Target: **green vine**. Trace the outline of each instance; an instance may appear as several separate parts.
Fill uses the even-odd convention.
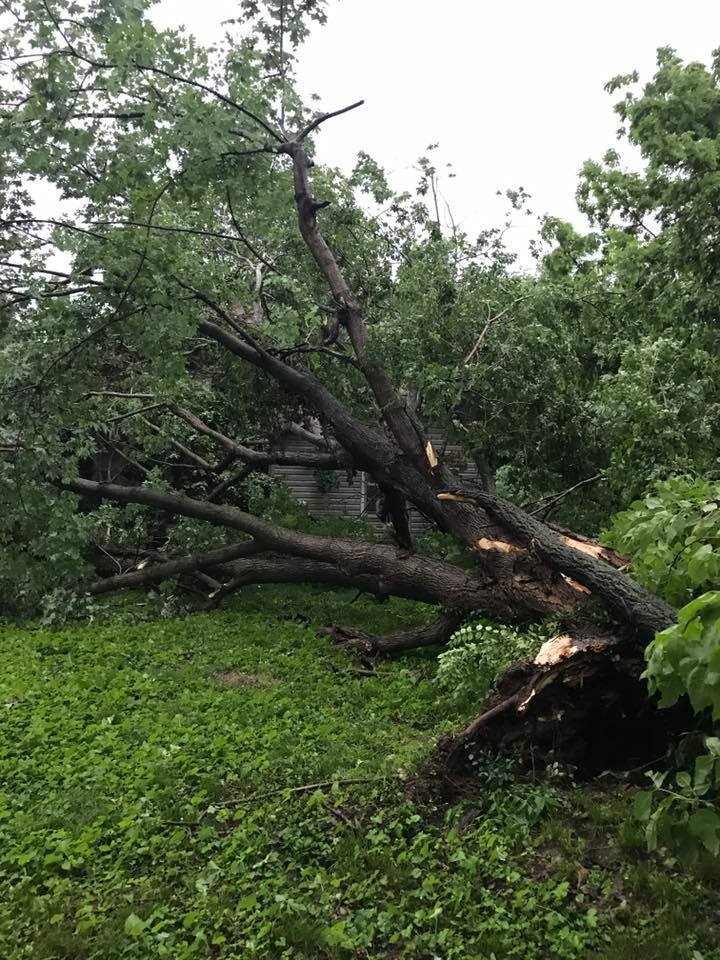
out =
[[[338,471],[327,469],[317,468],[314,472],[315,482],[320,492],[324,493],[328,493],[339,488],[340,480]]]

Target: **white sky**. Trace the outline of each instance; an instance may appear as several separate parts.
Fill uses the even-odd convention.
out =
[[[617,96],[604,93],[603,86],[613,75],[639,69],[642,81],[652,76],[657,46],[672,45],[684,59],[709,62],[713,48],[720,46],[720,0],[543,0],[330,0],[328,24],[315,30],[300,53],[301,90],[320,95],[322,109],[334,109],[364,97],[366,106],[327,124],[318,140],[320,160],[349,170],[358,149],[366,150],[387,169],[395,186],[403,188],[414,184],[413,164],[431,142],[440,142],[435,164],[452,161],[456,178],[440,185],[456,221],[471,234],[487,226],[500,225],[507,203],[494,192],[523,185],[532,195],[532,209],[581,222],[575,210],[574,193],[581,163],[615,145],[616,118],[611,107]],[[221,20],[237,14],[238,0],[161,0],[152,15],[158,26],[184,25],[205,42],[222,36]],[[508,240],[520,252],[533,232],[532,220],[515,227]]]

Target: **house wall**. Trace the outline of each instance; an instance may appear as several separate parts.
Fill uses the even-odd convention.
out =
[[[325,519],[360,516],[361,488],[361,475],[357,473],[348,478],[347,471],[334,471],[336,481],[331,491],[320,490],[314,469],[300,466],[272,465],[269,471],[271,476],[286,482],[292,494],[307,505],[309,514],[318,519]],[[318,448],[303,439],[290,436],[284,445],[284,449],[291,452],[316,453]]]
[[[293,495],[306,504],[310,515],[318,519],[361,517],[376,526],[383,526],[375,511],[375,503],[372,495],[374,485],[362,477],[360,471],[349,478],[346,471],[335,471],[336,482],[330,491],[320,490],[314,470],[306,467],[275,465],[270,468],[270,475],[286,482]],[[463,479],[472,480],[477,478],[477,470],[459,446],[449,444],[446,451],[446,460]],[[284,445],[285,450],[296,452],[316,452],[317,448],[305,440],[289,435]],[[410,530],[415,533],[427,528],[428,524],[416,510],[410,509]],[[441,430],[429,430],[428,435],[437,452],[442,448],[443,435]]]

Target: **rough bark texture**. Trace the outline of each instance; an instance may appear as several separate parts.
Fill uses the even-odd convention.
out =
[[[466,571],[452,564],[411,553],[387,545],[315,536],[280,527],[233,507],[217,505],[162,491],[77,479],[64,483],[64,488],[86,496],[100,497],[123,503],[138,503],[234,529],[252,537],[257,549],[282,554],[289,569],[298,557],[323,564],[323,568],[296,565],[295,581],[314,581],[319,568],[325,573],[334,570],[332,579],[320,578],[321,582],[333,582],[360,587],[381,595],[395,595],[461,610],[485,609],[505,619],[519,619],[519,611],[497,588],[493,581],[479,573]],[[200,565],[189,560],[187,569],[197,569]],[[288,575],[284,572],[280,582],[288,582]],[[275,570],[282,569],[276,562]]]
[[[481,491],[465,494],[465,499],[481,506],[496,518],[534,553],[550,566],[573,578],[603,600],[620,621],[633,625],[645,636],[650,636],[675,622],[675,610],[604,560],[599,547],[589,549],[586,541],[575,541],[571,537],[557,533],[507,500]]]
[[[392,487],[381,484],[382,506],[379,516],[382,521],[390,524],[393,530],[395,539],[399,546],[411,550],[413,545],[406,499],[401,493]]]
[[[335,626],[324,628],[321,633],[330,637],[333,642],[347,650],[370,655],[392,655],[424,647],[445,644],[466,618],[466,611],[444,611],[438,619],[427,625],[420,626],[380,636],[367,633],[356,628],[344,626]]]

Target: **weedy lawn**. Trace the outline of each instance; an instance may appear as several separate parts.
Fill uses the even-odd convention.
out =
[[[461,709],[443,701],[433,683],[434,659],[425,653],[382,664],[378,676],[364,680],[347,669],[352,663],[315,634],[317,626],[335,620],[378,631],[422,618],[421,607],[395,601],[381,605],[346,594],[260,587],[248,591],[227,611],[142,622],[142,598],[126,599],[111,622],[53,630],[0,626],[0,956],[5,960],[115,960],[119,958],[269,958],[392,958],[486,960],[594,957],[672,960],[720,960],[720,870],[709,861],[690,872],[661,857],[647,858],[620,787],[516,783],[505,763],[487,763],[475,794],[446,807],[432,800],[417,779],[438,735],[464,721]]]

